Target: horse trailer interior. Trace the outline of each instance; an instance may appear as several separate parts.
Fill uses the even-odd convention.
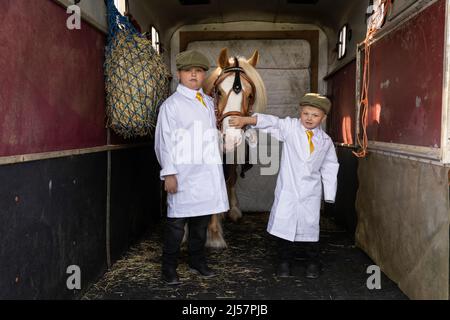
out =
[[[20,299],[215,299],[449,299],[450,131],[450,0],[199,0],[2,0],[2,23],[0,37],[0,299]],[[230,209],[219,227],[224,243],[206,251],[217,278],[199,280],[180,264],[183,284],[174,290],[160,281],[162,235],[167,211],[167,193],[164,189],[155,148],[155,125],[161,103],[177,89],[177,54],[193,49],[208,57],[211,76],[238,55],[253,65],[263,82],[267,100],[260,112],[282,118],[298,118],[299,99],[310,91],[328,97],[333,106],[321,128],[333,139],[339,165],[335,204],[321,203],[320,244],[323,273],[318,280],[303,279],[301,253],[289,283],[274,276],[275,247],[266,231],[278,175],[283,143],[266,135],[259,138],[258,147],[264,157],[233,168],[232,185],[227,184]],[[381,273],[381,285],[370,288],[371,267]],[[137,121],[142,127],[136,132],[121,121]],[[143,114],[130,106],[140,101]],[[152,92],[143,102],[144,87]]]

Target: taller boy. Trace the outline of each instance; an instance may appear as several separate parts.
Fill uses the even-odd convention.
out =
[[[187,222],[189,226],[188,246],[189,256],[189,265],[191,270],[205,277],[214,276],[214,272],[207,266],[204,249],[206,240],[207,227],[212,214],[224,212],[229,209],[226,187],[222,169],[213,100],[203,92],[202,87],[209,65],[207,58],[202,54],[196,51],[184,51],[176,56],[177,75],[180,82],[175,92],[161,106],[156,127],[155,150],[157,157],[162,169],[160,175],[164,183],[168,196],[167,200],[168,208],[162,258],[162,279],[170,284],[176,284],[180,282],[176,271],[180,247],[184,234],[184,227]]]

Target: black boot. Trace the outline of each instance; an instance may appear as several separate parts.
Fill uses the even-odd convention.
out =
[[[319,262],[315,261],[310,261],[307,265],[305,273],[305,277],[311,279],[316,279],[320,277],[321,271],[321,266]]]
[[[201,263],[203,264],[193,265],[189,265],[190,271],[199,275],[205,278],[211,278],[216,276],[215,272],[210,268],[208,267],[206,263]]]
[[[276,273],[277,277],[287,277],[291,276],[290,266],[292,259],[293,242],[284,239],[278,238],[277,237],[278,263]]]
[[[307,254],[308,260],[306,267],[305,273],[305,277],[311,279],[315,279],[319,278],[321,273],[322,269],[320,261],[320,247],[319,242],[307,242],[303,244]]]
[[[188,243],[189,259],[189,263],[190,271],[198,274],[203,277],[208,278],[214,277],[216,275],[212,269],[208,267],[206,260],[205,247],[207,228],[210,221],[211,215],[195,217],[189,219],[189,236]]]
[[[176,271],[178,264],[178,258],[180,249],[180,245],[184,234],[184,226],[187,220],[183,218],[167,218],[166,222],[162,256],[162,266],[161,275],[163,281],[170,285],[175,285],[181,283],[179,279],[178,275]]]
[[[287,261],[283,261],[279,263],[277,268],[276,275],[279,277],[287,277],[291,276],[290,269],[290,263]]]
[[[175,268],[171,267],[163,267],[162,270],[162,280],[168,284],[169,285],[177,285],[181,283],[181,281],[180,281],[177,273]]]

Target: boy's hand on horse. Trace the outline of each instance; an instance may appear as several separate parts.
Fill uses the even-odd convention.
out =
[[[231,116],[229,122],[230,126],[240,128],[242,128],[247,125],[256,125],[257,121],[257,118],[255,117],[245,117],[235,116]]]
[[[177,180],[176,175],[168,175],[164,177],[165,181],[165,185],[164,188],[166,192],[171,193],[176,193],[177,191]]]

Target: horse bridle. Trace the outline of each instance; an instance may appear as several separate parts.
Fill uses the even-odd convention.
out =
[[[243,68],[239,66],[239,62],[237,57],[234,57],[235,65],[227,68],[224,68],[218,77],[215,81],[213,87],[213,91],[215,103],[215,107],[217,126],[218,130],[222,130],[222,125],[223,121],[226,117],[233,116],[246,116],[251,114],[253,105],[255,101],[256,95],[256,89],[254,84],[252,80],[248,77]],[[228,100],[231,93],[233,91],[237,94],[244,90],[241,81],[241,77],[245,79],[251,85],[252,89],[252,95],[247,104],[247,100],[243,96],[241,107],[241,111],[232,111],[223,113]],[[222,110],[219,110],[219,99],[217,99],[217,95],[219,90],[219,85],[227,78],[233,74],[233,72],[235,76],[232,88],[228,93]]]

